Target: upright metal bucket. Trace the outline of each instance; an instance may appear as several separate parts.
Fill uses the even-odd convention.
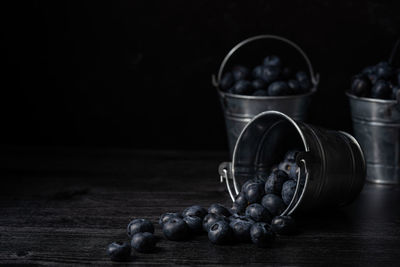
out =
[[[232,199],[239,193],[242,184],[250,178],[254,178],[257,172],[269,172],[272,166],[281,161],[287,151],[295,149],[301,151],[297,154],[296,161],[299,167],[297,171],[299,177],[304,177],[303,183],[297,178],[297,186],[295,194],[291,202],[282,214],[290,214],[294,212],[315,211],[319,208],[343,206],[353,201],[361,191],[364,185],[366,168],[363,153],[355,138],[345,132],[326,130],[297,121],[282,113],[274,111],[268,111],[260,114],[255,117],[245,126],[238,139],[234,149],[232,162],[225,162],[220,164],[219,171],[221,178],[221,182],[225,182]]]
[[[221,63],[217,77],[213,82],[217,89],[224,114],[225,121],[227,132],[230,155],[232,155],[237,138],[244,127],[254,116],[264,111],[273,110],[282,112],[298,120],[303,121],[306,119],[307,109],[311,101],[311,97],[316,91],[319,81],[319,75],[314,73],[313,68],[309,59],[302,49],[298,45],[287,39],[278,36],[270,35],[259,35],[247,39],[241,42],[232,48]],[[267,40],[269,42],[274,41],[285,45],[299,55],[308,68],[312,83],[312,87],[309,93],[300,95],[280,96],[255,96],[235,95],[222,91],[219,85],[226,67],[230,62],[231,58],[246,46],[253,43]],[[268,51],[266,46],[264,50]]]
[[[396,100],[385,100],[357,97],[347,93],[350,103],[354,134],[364,151],[367,164],[367,180],[375,183],[396,184],[400,183],[400,93]]]

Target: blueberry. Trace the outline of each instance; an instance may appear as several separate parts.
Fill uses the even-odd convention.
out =
[[[381,62],[376,65],[376,73],[378,77],[378,79],[384,79],[386,80],[390,78],[393,74],[393,70],[391,66],[390,66],[388,62]]]
[[[268,67],[263,67],[261,75],[261,77],[259,77],[268,83],[274,82],[275,81],[279,78],[280,74],[280,68],[273,66],[266,66]]]
[[[268,94],[271,96],[278,96],[289,95],[290,93],[290,89],[287,82],[283,81],[276,81],[272,83],[271,83],[268,88]]]
[[[357,75],[353,78],[351,86],[351,93],[357,96],[362,96],[364,97],[369,95],[371,91],[371,85],[372,87],[371,81],[366,77],[361,75]]]
[[[400,94],[400,86],[394,86],[392,89],[392,97],[395,101],[397,99],[397,95]]]
[[[209,213],[211,213],[216,214],[221,216],[225,216],[227,217],[231,216],[231,214],[229,210],[223,206],[219,204],[213,204],[209,207],[208,212]]]
[[[262,199],[261,204],[274,216],[280,215],[286,208],[286,206],[281,197],[274,194],[266,194]]]
[[[297,153],[298,155],[299,151],[297,150],[291,150],[289,151],[285,154],[284,159],[285,161],[296,162]]]
[[[189,236],[189,228],[184,220],[180,218],[176,217],[171,219],[164,223],[163,228],[162,230],[164,235],[168,240],[177,241],[184,240],[188,238]]]
[[[232,87],[230,92],[234,94],[245,95],[251,95],[254,90],[253,86],[252,86],[251,82],[244,80],[240,80],[236,82],[233,87]]]
[[[211,226],[212,225],[218,221],[223,220],[229,221],[226,218],[216,214],[214,214],[210,213],[212,214],[207,214],[204,218],[202,224],[203,230],[207,232],[209,231],[209,229]]]
[[[271,213],[264,207],[260,204],[256,203],[253,203],[246,208],[246,216],[250,217],[252,219],[257,222],[270,222],[272,218]]]
[[[281,76],[284,80],[289,80],[291,78],[292,74],[292,72],[290,68],[286,67],[285,67],[282,69]]]
[[[300,71],[296,73],[296,78],[300,85],[300,86],[303,90],[304,91],[310,88],[311,87],[311,83],[309,78],[305,71]]]
[[[135,250],[139,252],[146,253],[154,251],[156,244],[156,240],[152,233],[146,232],[142,232],[144,233],[137,233],[133,236],[131,241],[131,245]]]
[[[240,192],[235,198],[235,202],[233,202],[241,206],[247,206],[248,204],[247,200],[244,194],[244,192]]]
[[[371,75],[369,74],[374,74],[376,70],[376,66],[369,66],[367,67],[366,67],[362,70],[362,74]]]
[[[182,218],[182,215],[179,213],[165,213],[161,215],[159,221],[159,223],[162,227],[164,223],[170,219],[173,218],[177,217]]]
[[[251,242],[250,232],[251,226],[254,224],[247,221],[242,220],[238,219],[231,222],[230,225],[231,228],[234,236],[237,241],[242,242]]]
[[[270,175],[266,183],[265,184],[265,193],[268,194],[275,194],[279,195],[281,193],[283,184],[289,179],[288,174],[285,172],[281,170],[274,170]]]
[[[203,219],[207,214],[207,210],[198,205],[194,205],[187,208],[182,212],[182,216],[185,217],[191,215],[199,217]]]
[[[183,219],[192,233],[197,234],[197,233],[201,233],[203,229],[203,221],[200,217],[191,215],[184,217]]]
[[[294,219],[290,216],[278,216],[274,218],[273,219],[271,223],[271,227],[274,232],[278,234],[287,235],[294,234],[296,231],[296,224]]]
[[[263,67],[264,66],[257,66],[252,70],[252,74],[253,78],[257,79],[262,77]]]
[[[237,215],[239,214],[234,214],[228,218],[230,222],[231,223],[232,223],[238,220],[247,222],[251,224],[254,224],[255,222],[254,220],[247,216]]]
[[[127,229],[127,233],[129,237],[133,237],[134,234],[141,232],[147,232],[154,233],[154,229],[153,225],[149,220],[145,219],[134,219],[128,224]]]
[[[261,222],[256,222],[258,223],[253,224],[250,230],[251,239],[254,244],[255,244],[259,247],[267,247],[267,246],[271,245],[275,238],[275,235],[272,231],[268,224]]]
[[[290,80],[287,82],[289,89],[290,87],[291,94],[301,94],[302,92],[302,88],[300,87],[300,83],[296,80]]]
[[[220,220],[211,225],[208,232],[208,237],[211,242],[215,244],[225,244],[229,243],[232,239],[233,235],[232,236],[232,231],[230,227],[228,222],[224,220]]]
[[[252,85],[255,90],[265,90],[267,87],[267,83],[263,80],[261,79],[257,79],[252,81]]]
[[[286,205],[289,205],[295,193],[297,182],[293,180],[289,180],[285,182],[282,187],[282,194],[281,192],[282,198],[283,200]]]
[[[239,65],[235,66],[234,66],[232,70],[233,76],[236,81],[243,80],[248,78],[250,73],[249,69],[243,66]]]
[[[127,261],[130,259],[131,252],[131,248],[129,244],[130,243],[114,242],[110,244],[109,244],[107,248],[107,253],[111,260],[114,261],[118,262]]]
[[[296,170],[297,172],[297,167],[298,167],[296,163],[292,161],[289,161],[285,160],[278,165],[278,169],[283,171],[287,173],[290,179],[298,180],[297,179],[297,175]]]
[[[270,55],[270,56],[265,57],[263,61],[263,65],[265,66],[269,66],[280,67],[282,64],[281,60],[278,56],[274,55]]]
[[[220,82],[220,86],[222,90],[227,90],[231,87],[233,86],[234,82],[235,81],[232,73],[230,72],[226,72],[222,77],[222,78]]]
[[[371,96],[372,98],[389,99],[392,97],[392,90],[388,82],[384,80],[378,80],[374,85],[372,88],[371,92]]]
[[[264,189],[264,185],[261,183],[251,183],[251,184],[247,186],[245,192],[244,190],[244,194],[249,204],[250,203],[254,203],[259,202],[265,193]]]

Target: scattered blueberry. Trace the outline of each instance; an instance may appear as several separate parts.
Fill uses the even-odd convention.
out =
[[[231,210],[235,213],[243,213],[248,204],[248,202],[245,196],[243,191],[236,196],[236,197]]]
[[[261,77],[259,77],[268,83],[274,82],[275,81],[279,78],[280,74],[280,68],[273,66],[267,66],[262,69]]]
[[[177,217],[182,218],[182,215],[179,213],[165,213],[161,215],[159,221],[159,223],[162,227],[164,223],[170,219],[173,218]]]
[[[222,90],[227,90],[231,87],[233,86],[234,82],[235,81],[232,73],[230,72],[228,72],[224,74],[220,82],[220,86]]]
[[[286,208],[286,206],[281,197],[274,194],[266,194],[262,199],[261,204],[274,216],[280,215]]]
[[[286,205],[289,205],[295,193],[297,182],[293,180],[289,180],[285,182],[282,187],[282,194],[281,192],[282,198],[283,200]]]
[[[267,88],[267,84],[264,80],[260,79],[256,79],[252,81],[252,85],[255,90],[265,90]]]
[[[134,219],[128,224],[127,229],[127,233],[129,237],[133,237],[134,234],[141,232],[147,232],[154,233],[154,227],[152,223],[149,220],[145,219]]]
[[[228,218],[230,222],[231,223],[235,221],[239,220],[247,222],[251,224],[255,223],[256,222],[249,217],[247,216],[237,215],[239,214],[234,214]]]
[[[202,223],[203,229],[204,231],[208,232],[210,227],[215,223],[218,221],[223,220],[229,221],[224,217],[220,216],[216,214],[214,214],[210,213],[212,214],[207,214],[204,218]]]
[[[135,250],[139,252],[146,253],[154,251],[156,245],[156,241],[155,238],[152,233],[146,232],[142,232],[144,233],[137,233],[133,236],[131,241],[131,245]]]
[[[371,90],[371,82],[367,77],[360,75],[356,75],[353,79],[353,81],[351,87],[351,91],[353,95],[364,97],[362,96],[367,96],[370,94]]]
[[[278,216],[274,218],[273,219],[271,223],[271,227],[274,232],[278,234],[287,235],[294,234],[296,231],[296,224],[294,219],[290,216]]]
[[[287,82],[283,81],[276,81],[272,83],[271,83],[268,88],[268,94],[271,96],[278,96],[289,95],[290,93],[290,89]]]
[[[267,247],[271,245],[275,238],[275,235],[270,228],[268,224],[262,222],[258,222],[254,224],[253,224],[250,230],[251,239],[253,243],[257,245],[259,247]]]
[[[272,218],[272,217],[269,211],[264,207],[260,204],[256,203],[253,203],[246,208],[246,216],[250,217],[252,219],[257,222],[270,222]]]
[[[392,96],[392,90],[388,82],[384,80],[378,80],[374,85],[372,88],[371,93],[371,97],[375,98],[386,99],[390,99]]]
[[[270,55],[270,56],[265,57],[263,63],[264,66],[268,66],[281,67],[282,63],[280,58],[278,56],[274,55]]]
[[[203,219],[207,214],[207,210],[198,205],[194,205],[187,208],[182,212],[182,216],[185,217],[191,215],[199,217]]]
[[[251,242],[250,231],[251,227],[253,224],[253,223],[243,220],[238,219],[231,222],[230,225],[231,228],[234,236],[237,241],[242,242]]]
[[[208,212],[209,213],[211,213],[216,214],[221,216],[225,216],[227,217],[231,216],[231,214],[229,210],[223,206],[219,204],[213,204],[209,207]]]
[[[189,228],[184,220],[180,218],[176,217],[171,219],[164,223],[163,228],[162,230],[165,237],[170,240],[177,241],[184,240],[188,238],[189,236]]]
[[[228,222],[224,220],[220,220],[211,225],[208,232],[208,237],[211,242],[215,244],[226,244],[232,241],[232,231],[230,227]]]
[[[118,262],[127,261],[130,259],[131,251],[131,246],[127,243],[118,242],[114,242],[107,246],[107,253],[111,260],[114,261]]]
[[[249,69],[243,66],[239,65],[235,66],[234,66],[232,70],[233,76],[236,81],[243,80],[248,78],[250,73]]]
[[[265,184],[265,193],[268,194],[277,194],[277,195],[281,193],[283,184],[289,179],[288,174],[284,171],[280,170],[276,170],[272,172],[268,178],[268,179]]]
[[[183,219],[192,233],[197,234],[202,232],[203,230],[203,221],[200,217],[192,215],[189,215],[183,218]]]
[[[261,183],[256,183],[254,182],[252,183],[246,187],[246,189],[244,192],[244,194],[249,204],[250,203],[254,203],[259,202],[265,193],[264,189],[264,185]]]
[[[251,82],[250,82],[246,80],[238,80],[231,89],[231,93],[235,94],[244,95],[251,95],[254,90],[253,86],[252,86]]]

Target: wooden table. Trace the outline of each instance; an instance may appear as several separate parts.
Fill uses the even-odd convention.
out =
[[[1,182],[0,197],[0,265],[15,264],[41,264],[45,265],[68,264],[86,264],[103,265],[112,264],[105,253],[106,247],[111,241],[126,240],[125,227],[132,218],[147,218],[156,223],[159,215],[168,211],[180,211],[191,204],[199,204],[205,207],[215,202],[229,204],[229,199],[223,184],[219,184],[217,169],[219,162],[227,159],[226,153],[212,152],[147,151],[83,149],[51,149],[4,147],[0,153]],[[351,206],[338,210],[321,210],[312,215],[297,218],[301,231],[299,235],[288,237],[279,237],[272,248],[264,249],[257,248],[251,244],[241,244],[230,246],[213,246],[204,235],[187,242],[174,242],[165,240],[156,224],[156,235],[160,237],[158,253],[146,254],[135,253],[131,264],[147,264],[158,265],[171,264],[214,265],[280,264],[285,265],[362,265],[380,266],[385,265],[400,266],[400,191],[399,187],[367,184],[359,197]]]

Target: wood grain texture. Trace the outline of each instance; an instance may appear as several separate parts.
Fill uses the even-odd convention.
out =
[[[186,242],[174,242],[165,240],[157,223],[160,214],[169,211],[179,211],[191,204],[209,205],[214,202],[230,204],[223,184],[219,184],[217,169],[218,163],[226,159],[225,153],[207,152],[97,150],[76,150],[68,149],[58,150],[10,148],[1,150],[0,159],[2,185],[0,191],[0,265],[18,264],[61,265],[91,264],[96,266],[116,264],[109,261],[105,253],[106,245],[115,240],[126,240],[125,227],[132,218],[142,217],[150,219],[156,226],[156,234],[159,238],[158,252],[149,254],[134,253],[131,264],[168,265],[172,264],[191,265],[237,265],[260,264],[295,265],[400,265],[400,191],[398,187],[367,184],[358,199],[351,206],[338,210],[317,211],[313,214],[297,217],[302,233],[292,237],[279,237],[273,247],[261,250],[250,244],[241,244],[230,246],[216,246],[209,243],[205,234]]]

